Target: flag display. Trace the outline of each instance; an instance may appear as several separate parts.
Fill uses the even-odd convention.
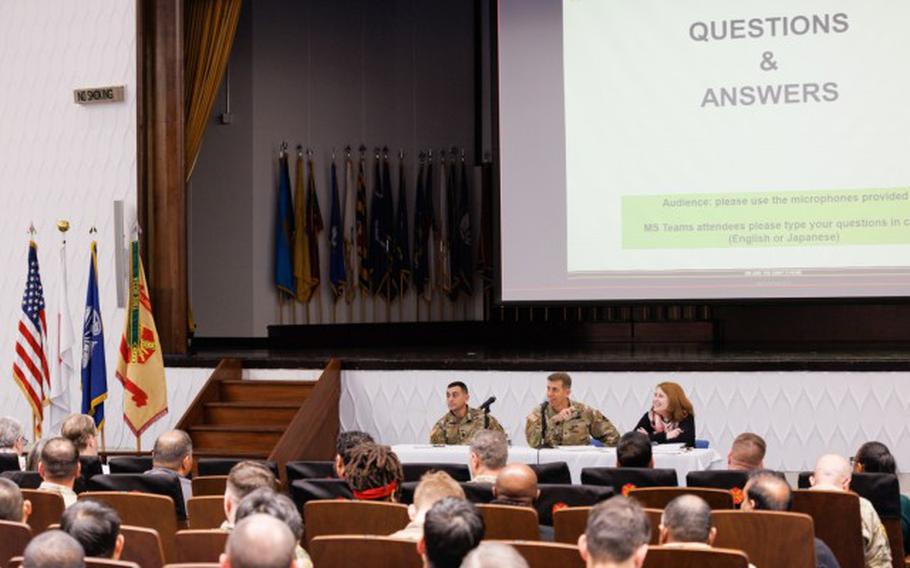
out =
[[[409,230],[407,201],[406,180],[403,156],[399,159],[398,178],[398,195],[397,210],[395,222],[394,251],[394,279],[400,296],[404,296],[408,290],[411,277],[411,257],[409,241]]]
[[[342,200],[343,204],[343,243],[345,274],[345,300],[350,304],[354,300],[359,281],[357,275],[359,264],[359,258],[356,243],[356,193],[352,160],[348,152],[344,164],[344,196]]]
[[[355,225],[355,241],[356,255],[359,261],[358,271],[359,287],[362,292],[370,293],[372,289],[371,282],[371,271],[368,257],[370,245],[370,227],[368,219],[365,173],[365,165],[362,155],[358,167],[356,186]]]
[[[280,293],[295,296],[294,267],[292,258],[294,231],[294,220],[290,189],[288,162],[286,153],[282,152],[279,159],[279,180],[275,234],[275,283]]]
[[[393,209],[389,193],[386,189],[383,178],[380,156],[378,152],[375,157],[373,188],[370,206],[370,241],[369,256],[371,276],[371,288],[374,293],[390,298],[391,294],[389,278],[389,267],[391,238],[392,216]]]
[[[21,306],[22,313],[18,328],[13,366],[13,376],[31,406],[35,420],[35,434],[40,437],[43,418],[43,407],[46,403],[45,387],[50,388],[50,375],[47,360],[47,330],[43,289],[41,282],[37,252],[37,246],[32,240],[29,244],[27,280]]]
[[[104,337],[98,286],[97,247],[96,243],[92,242],[82,339],[82,354],[81,377],[82,394],[81,401],[81,412],[93,417],[96,426],[99,430],[104,428],[104,402],[108,396]]]
[[[125,390],[123,412],[125,421],[137,438],[153,423],[167,413],[167,394],[163,358],[153,316],[146,280],[139,253],[139,243],[133,240],[130,247],[130,271],[129,294],[125,326],[120,345],[120,355],[116,375]]]
[[[49,404],[49,424],[51,432],[60,432],[60,427],[67,416],[71,413],[70,402],[70,385],[75,379],[74,354],[73,352],[75,341],[69,307],[67,289],[66,244],[64,239],[60,249],[60,270],[58,286],[58,298],[56,314],[57,332],[57,340],[54,346],[55,372],[51,377]]]
[[[318,199],[315,180],[314,164],[311,156],[308,160],[308,170],[306,204],[306,216],[304,229],[307,235],[307,241],[309,248],[309,278],[307,282],[309,298],[317,289],[321,279],[319,244],[318,236],[324,229],[324,224]]]
[[[309,244],[309,233],[306,228],[307,216],[307,189],[305,181],[304,162],[302,153],[298,152],[295,168],[294,219],[293,257],[295,286],[295,295],[298,301],[305,302],[309,301],[312,290],[310,283],[311,273],[311,248]]]
[[[347,284],[345,254],[341,208],[341,202],[338,189],[337,170],[334,161],[331,166],[331,195],[329,236],[330,256],[330,273],[329,277],[331,284],[334,298],[336,302],[345,295],[345,288]]]
[[[421,154],[419,163],[416,186],[412,267],[413,271],[412,277],[415,290],[419,296],[424,296],[430,284],[429,279],[430,274],[427,259],[429,250],[428,243],[428,236],[429,227],[432,223],[432,213],[427,206],[424,176],[426,172],[426,167],[423,154]]]
[[[437,285],[442,294],[449,295],[452,289],[451,256],[450,245],[450,233],[451,227],[450,223],[449,178],[447,173],[450,168],[446,162],[445,153],[440,153],[439,166],[439,211],[437,216],[439,229],[437,237]]]
[[[460,172],[457,191],[452,187],[453,200],[452,255],[453,294],[463,293],[468,296],[473,295],[474,262],[471,219],[471,205],[468,181],[468,172],[463,155],[460,162]]]

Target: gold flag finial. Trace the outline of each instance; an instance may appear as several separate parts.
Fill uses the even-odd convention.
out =
[[[64,233],[68,231],[70,227],[70,224],[68,220],[62,219],[57,222],[57,226],[58,230],[62,233]]]

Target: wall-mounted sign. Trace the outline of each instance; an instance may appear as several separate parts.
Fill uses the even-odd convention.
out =
[[[101,103],[120,102],[124,100],[124,86],[109,86],[105,87],[85,88],[74,90],[74,99],[76,104],[92,104]]]

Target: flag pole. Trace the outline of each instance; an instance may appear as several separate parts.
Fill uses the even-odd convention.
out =
[[[100,430],[101,440],[101,449],[102,453],[106,453],[106,435],[104,425],[102,424],[101,428],[98,430]]]
[[[37,441],[39,437],[38,431],[37,420],[37,416],[35,412],[33,410],[32,415],[33,438],[33,439]]]
[[[141,436],[137,434],[136,437],[137,452],[141,452],[142,451],[141,440]]]

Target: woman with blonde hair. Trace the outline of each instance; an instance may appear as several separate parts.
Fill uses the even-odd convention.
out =
[[[652,401],[652,408],[644,414],[636,427],[637,431],[647,434],[653,443],[683,443],[688,446],[694,446],[695,440],[695,426],[693,406],[680,385],[672,382],[662,382],[656,386]]]

